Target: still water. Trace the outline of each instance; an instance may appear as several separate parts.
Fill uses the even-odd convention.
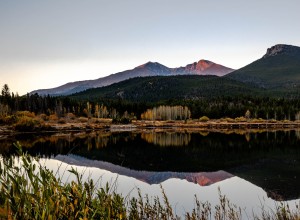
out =
[[[300,130],[272,131],[243,131],[239,130],[229,131],[202,131],[144,130],[140,131],[114,132],[104,131],[85,133],[25,134],[1,137],[0,154],[5,155],[14,154],[13,142],[19,141],[23,148],[31,154],[42,156],[41,162],[54,171],[60,167],[59,172],[65,181],[69,181],[73,178],[67,171],[71,166],[84,174],[84,178],[91,178],[103,185],[107,182],[111,183],[117,191],[125,196],[136,196],[138,187],[143,195],[147,194],[151,197],[161,196],[160,184],[165,191],[172,206],[176,211],[178,215],[183,215],[185,211],[191,211],[194,207],[194,195],[203,202],[208,201],[214,207],[219,201],[219,188],[223,195],[227,196],[231,202],[241,207],[243,216],[252,216],[252,212],[259,213],[262,207],[275,209],[277,201],[287,201],[292,209],[300,200]]]

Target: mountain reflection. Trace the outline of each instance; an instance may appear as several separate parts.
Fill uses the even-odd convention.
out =
[[[227,172],[221,170],[213,172],[163,172],[143,171],[139,171],[127,168],[103,161],[91,160],[79,156],[73,155],[67,155],[69,156],[61,155],[56,155],[55,159],[63,162],[77,166],[95,167],[101,169],[120,175],[131,177],[149,184],[159,184],[169,179],[174,178],[179,179],[186,180],[202,186],[207,186],[224,180],[233,177],[233,175]]]

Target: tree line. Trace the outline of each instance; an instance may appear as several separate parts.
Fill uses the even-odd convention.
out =
[[[191,113],[187,106],[168,106],[163,105],[161,106],[155,107],[151,109],[149,109],[145,112],[141,114],[141,119],[152,120],[185,120],[190,118],[191,117]]]
[[[240,96],[236,97],[228,96],[221,96],[209,98],[204,98],[195,100],[186,98],[184,99],[171,99],[152,102],[148,101],[132,101],[120,98],[99,98],[92,101],[88,100],[78,99],[66,96],[59,97],[43,96],[36,94],[27,94],[22,96],[10,92],[9,86],[6,83],[2,88],[0,98],[0,116],[10,115],[18,111],[29,111],[38,114],[44,114],[48,115],[55,114],[60,118],[68,113],[72,113],[78,117],[83,116],[89,117],[118,119],[125,118],[168,120],[194,118],[198,118],[205,116],[214,119],[227,117],[234,118],[242,116],[247,112],[247,117],[280,120],[300,120],[300,99],[274,98],[268,97]]]

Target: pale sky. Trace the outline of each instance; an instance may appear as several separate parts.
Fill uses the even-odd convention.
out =
[[[54,0],[0,0],[0,86],[7,82],[12,92],[17,92],[21,95],[36,89],[52,88],[72,81],[94,79],[135,67],[149,61],[158,62],[169,67],[176,67],[185,65],[201,59],[206,59],[233,68],[240,68],[263,56],[267,48],[279,43],[289,44],[300,46],[300,0],[205,0]]]

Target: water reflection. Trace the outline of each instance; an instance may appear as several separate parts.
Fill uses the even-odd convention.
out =
[[[215,176],[230,175],[206,186],[200,186],[192,181],[187,181],[184,177],[183,179],[174,177],[170,178],[161,178],[158,180],[150,177],[160,175],[160,172],[151,172],[133,171],[126,168],[122,171],[123,167],[117,167],[106,162],[94,161],[77,156],[71,155],[70,157],[61,155],[58,155],[51,159],[44,159],[40,161],[50,169],[56,172],[58,165],[63,172],[58,175],[63,176],[62,181],[68,181],[75,180],[75,176],[71,176],[64,172],[72,166],[79,172],[83,174],[83,178],[92,178],[96,184],[98,181],[102,185],[108,182],[115,187],[116,192],[121,193],[125,196],[134,197],[138,196],[138,187],[141,191],[142,195],[148,194],[152,198],[157,195],[162,201],[162,196],[159,182],[163,188],[171,205],[179,216],[183,216],[186,211],[191,211],[194,207],[194,196],[196,195],[199,200],[203,202],[208,201],[214,208],[219,202],[219,197],[218,193],[220,188],[222,194],[229,198],[230,202],[237,205],[242,208],[243,219],[248,219],[254,214],[259,214],[263,205],[267,212],[268,209],[275,210],[278,203],[261,188],[241,178],[234,176],[223,171],[214,172]],[[299,204],[299,200],[293,200],[286,202],[292,210],[296,208],[296,204]],[[151,176],[146,174],[151,173]],[[148,182],[152,182],[150,185]]]
[[[300,130],[296,130],[295,133],[297,138],[300,139]]]
[[[143,171],[139,171],[130,169],[110,163],[102,161],[90,160],[79,156],[73,155],[56,155],[55,159],[66,163],[78,166],[93,167],[109,171],[116,174],[134,178],[141,181],[145,182],[149,184],[159,184],[169,179],[175,178],[178,179],[186,180],[193,183],[203,186],[207,186],[224,180],[233,177],[233,175],[229,173],[224,171],[206,172],[197,172],[193,173],[183,172],[163,172]]]
[[[163,147],[170,146],[180,146],[180,147],[188,145],[191,139],[191,135],[190,133],[174,132],[160,132],[150,131],[152,132],[147,132],[141,133],[141,138],[145,140],[149,143]]]
[[[208,185],[233,176],[238,176],[263,188],[271,196],[275,199],[283,199],[283,200],[300,198],[300,147],[299,130],[272,131],[252,130],[231,130],[187,131],[183,130],[177,131],[148,130],[144,131],[122,132],[113,132],[109,131],[85,133],[39,134],[24,134],[2,138],[0,151],[2,155],[14,154],[13,142],[19,141],[26,151],[33,155],[40,155],[47,158],[52,158],[58,156],[68,158],[76,157],[83,158],[91,162],[83,166],[90,166],[101,163],[110,163],[109,167],[98,167],[109,170],[113,165],[120,168],[111,170],[113,172],[129,176],[151,183],[157,183],[176,178],[196,183],[200,185]],[[215,175],[220,170],[224,170],[225,174]]]

